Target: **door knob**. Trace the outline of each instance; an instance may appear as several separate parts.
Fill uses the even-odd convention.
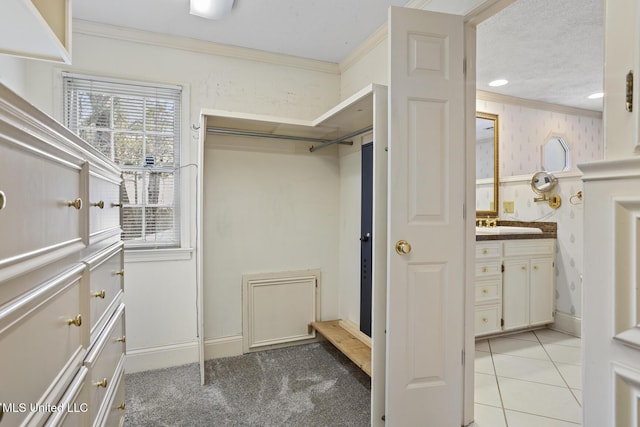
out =
[[[396,244],[395,248],[397,253],[401,255],[408,254],[410,253],[412,248],[410,243],[404,240],[399,240]]]
[[[371,234],[370,233],[366,233],[365,235],[360,238],[360,241],[365,242],[367,242],[371,236]]]

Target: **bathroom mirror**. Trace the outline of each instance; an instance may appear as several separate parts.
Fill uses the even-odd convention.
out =
[[[546,171],[542,171],[534,174],[531,181],[531,187],[535,193],[543,196],[551,192],[555,186],[557,182],[557,178],[550,173]]]
[[[498,115],[481,112],[476,112],[476,216],[485,216],[498,217],[498,201],[499,169],[498,156],[499,126]]]
[[[542,146],[542,163],[543,169],[549,172],[561,172],[569,169],[569,149],[567,144],[563,137],[555,135],[550,135]]]

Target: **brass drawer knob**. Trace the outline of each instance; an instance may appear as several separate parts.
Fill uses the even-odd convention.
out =
[[[525,270],[526,272],[527,268],[526,266],[522,266],[521,268],[524,272]]]
[[[82,200],[79,198],[78,198],[73,201],[66,202],[68,207],[73,207],[78,210],[80,210],[82,207]]]
[[[122,203],[112,203],[111,205],[112,207],[116,207],[120,208],[124,206],[123,205]]]
[[[122,337],[116,339],[116,343],[117,342],[125,343],[126,341],[126,336],[122,336]]]
[[[93,293],[92,296],[96,298],[99,298],[104,299],[106,295],[106,291],[104,289],[99,292]]]
[[[489,252],[487,248],[484,248],[482,252],[482,253],[486,255],[487,253],[488,255],[488,251]]]
[[[126,404],[127,403],[123,402],[121,404],[116,407],[116,409],[121,410],[125,410],[126,406]]]
[[[121,270],[116,272],[113,274],[120,276],[124,276],[124,270]]]
[[[485,318],[482,319],[482,322],[486,324],[487,322],[488,324],[489,319],[485,317]]]
[[[6,206],[6,196],[4,192],[0,191],[0,210],[5,208]],[[1,419],[2,414],[0,411],[0,421]]]
[[[97,387],[99,387],[106,388],[108,383],[108,382],[107,378],[104,378],[100,381],[93,384]]]
[[[487,267],[483,267],[482,270],[483,273],[487,273],[488,272],[488,268]]]
[[[99,202],[91,203],[91,206],[96,207],[100,208],[98,209],[103,209],[104,207],[104,201],[100,200]]]
[[[536,265],[534,266],[533,267],[534,270],[538,270],[540,268]]]
[[[80,327],[82,324],[82,316],[79,314],[74,318],[66,320],[68,325],[73,325],[77,327]]]
[[[483,289],[482,291],[482,295],[483,294],[485,295],[489,293],[487,289]]]

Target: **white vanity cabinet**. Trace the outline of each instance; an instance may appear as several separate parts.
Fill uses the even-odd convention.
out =
[[[502,240],[476,242],[476,280],[475,284],[476,296],[476,336],[544,325],[554,321],[555,274],[555,239],[521,239],[517,240]],[[495,309],[501,307],[500,317],[495,323],[489,308]],[[494,296],[492,289],[497,289],[498,285],[500,290],[499,295]],[[496,274],[496,261],[499,267]]]
[[[120,169],[68,130],[0,84],[0,159],[7,160],[0,169],[0,230],[4,244],[0,245],[0,364],[4,371],[0,383],[0,425],[55,426],[117,425],[122,423],[124,411],[122,378],[125,354],[123,259],[123,246],[121,240],[119,192]]]

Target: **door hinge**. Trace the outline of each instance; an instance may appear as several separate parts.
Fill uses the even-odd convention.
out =
[[[504,273],[505,269],[505,268],[504,264],[501,264],[501,272]]]
[[[505,319],[501,318],[501,322],[500,323],[501,327],[504,327],[504,320]]]
[[[631,112],[633,111],[633,71],[629,71],[627,75],[626,76],[626,111]]]
[[[462,214],[463,219],[466,219],[466,203],[463,203]]]
[[[463,75],[467,76],[466,75],[467,69],[467,61],[466,56],[463,60]]]
[[[463,367],[465,364],[465,351],[466,350],[462,349],[461,354],[461,360]]]

